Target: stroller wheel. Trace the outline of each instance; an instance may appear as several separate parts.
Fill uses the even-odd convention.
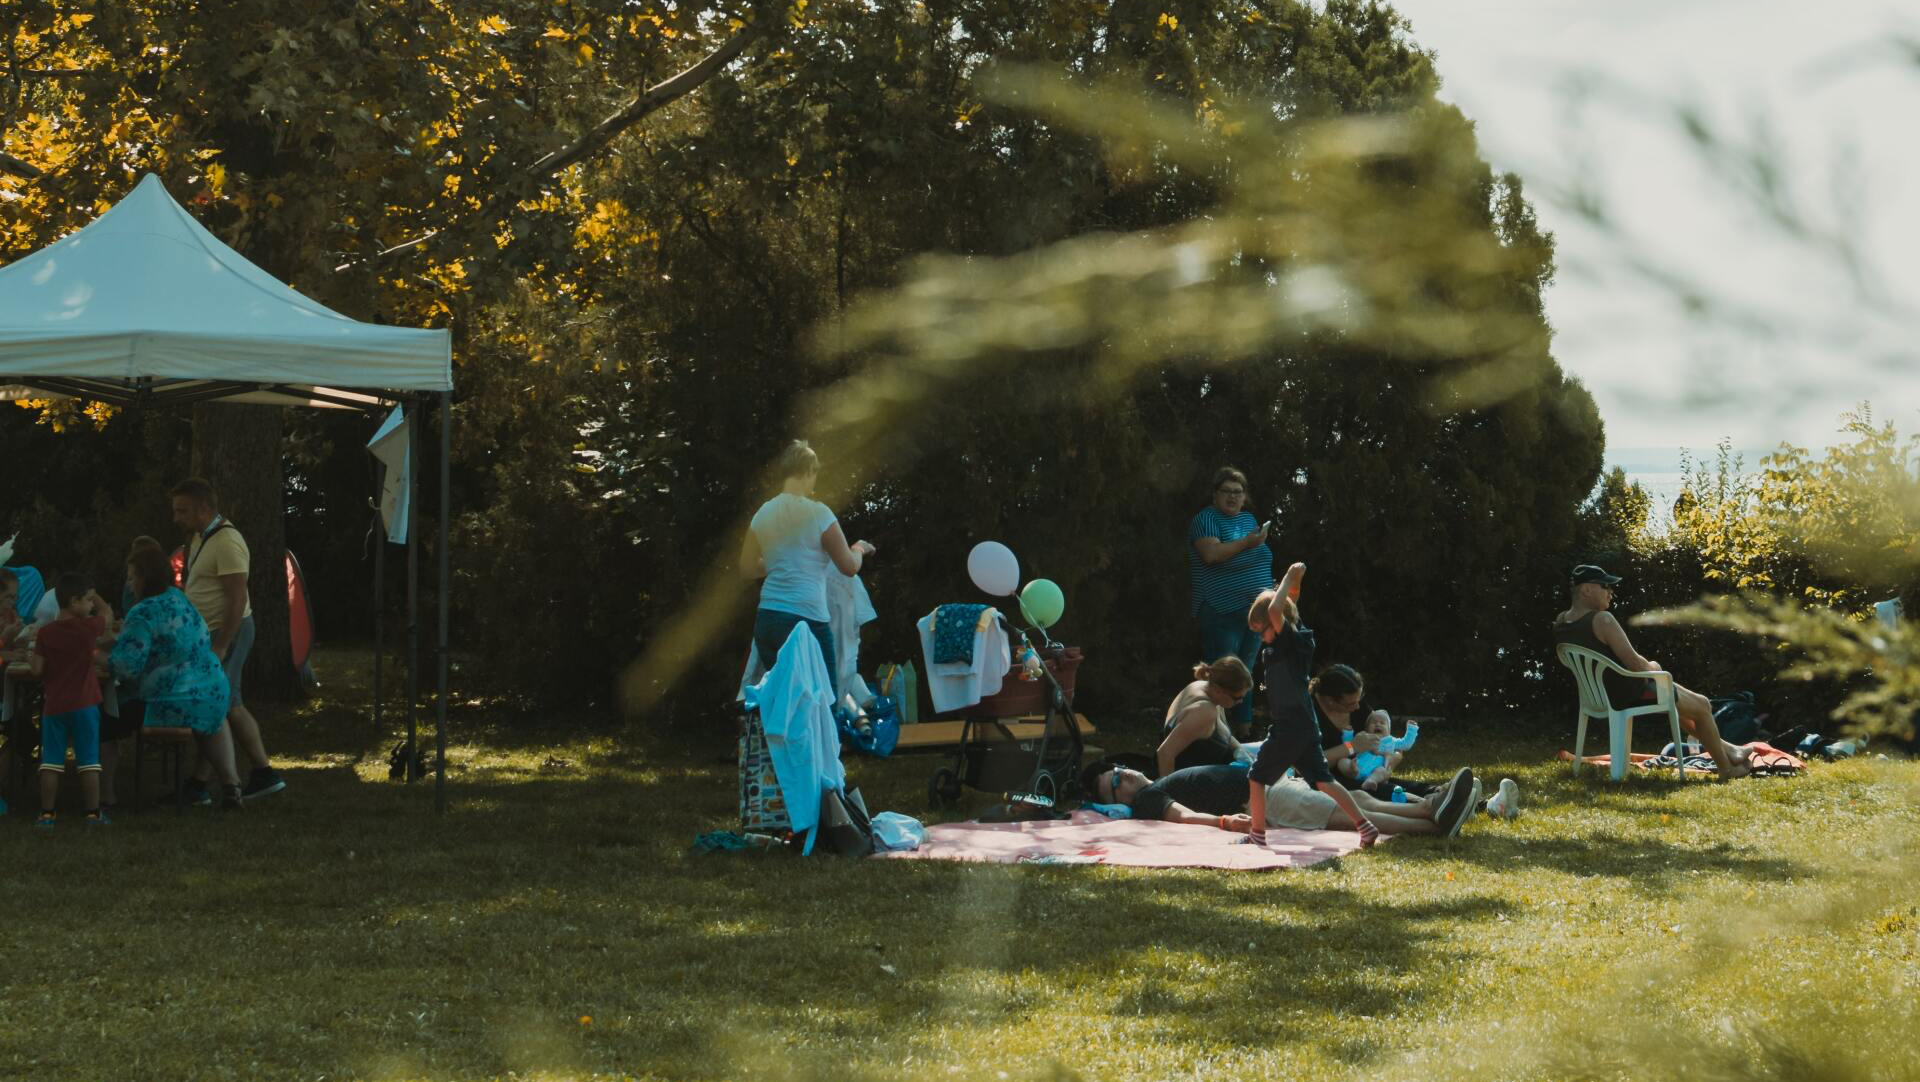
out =
[[[937,808],[948,806],[957,802],[962,794],[962,786],[956,773],[951,768],[943,767],[935,771],[929,781],[928,792],[930,805]]]

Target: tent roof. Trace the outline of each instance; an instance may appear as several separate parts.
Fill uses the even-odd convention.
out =
[[[451,390],[451,336],[449,330],[401,328],[359,322],[332,311],[266,274],[206,230],[169,195],[157,177],[148,174],[123,200],[86,227],[0,270],[0,383],[108,401],[234,399],[298,404],[356,406],[367,397],[328,388],[402,392]]]

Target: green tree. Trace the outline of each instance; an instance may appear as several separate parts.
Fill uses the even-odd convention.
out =
[[[571,234],[536,227],[569,204],[562,172],[605,150],[620,133],[697,86],[788,13],[784,4],[703,11],[610,3],[553,6],[512,0],[484,12],[438,0],[397,7],[324,2],[294,9],[262,2],[210,5],[21,0],[0,13],[5,68],[0,71],[0,247],[21,255],[90,220],[147,171],[159,173],[217,234],[263,268],[338,309],[366,318],[442,325],[471,310],[476,283],[513,281],[505,267],[534,265],[572,249]],[[212,475],[229,504],[244,508],[256,558],[252,593],[261,615],[257,688],[268,695],[290,689],[284,591],[279,585],[286,478],[280,450],[283,422],[306,434],[327,424],[262,407],[199,406],[194,464]],[[469,277],[470,261],[481,256],[494,273]]]

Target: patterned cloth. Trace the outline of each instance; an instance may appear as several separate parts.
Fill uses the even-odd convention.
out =
[[[47,587],[40,572],[34,567],[22,565],[6,568],[15,574],[18,590],[16,600],[16,610],[21,620],[26,623],[32,623],[36,609],[47,591]]]
[[[758,710],[750,710],[746,716],[746,730],[739,740],[739,805],[742,830],[750,832],[783,832],[791,829],[790,819],[768,747],[763,725]]]
[[[1192,591],[1192,615],[1198,617],[1202,612],[1227,613],[1245,613],[1258,593],[1273,585],[1273,553],[1267,544],[1257,545],[1220,564],[1207,565],[1192,544],[1200,538],[1211,537],[1225,543],[1236,542],[1259,530],[1259,520],[1246,511],[1230,519],[1209,506],[1195,515],[1190,524],[1187,553]]]
[[[202,617],[180,589],[174,587],[136,604],[125,615],[123,626],[108,661],[117,678],[137,683],[139,698],[147,703],[144,724],[151,727],[186,727],[206,736],[219,731],[229,707],[229,685],[219,661],[211,649],[210,632]]]
[[[936,608],[934,626],[934,662],[972,665],[975,639],[981,620],[989,606],[982,604],[946,604]]]

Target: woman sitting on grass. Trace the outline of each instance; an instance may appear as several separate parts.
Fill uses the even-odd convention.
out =
[[[1249,696],[1253,680],[1245,664],[1236,655],[1226,655],[1211,663],[1196,665],[1192,670],[1194,678],[1171,702],[1163,723],[1163,739],[1156,752],[1156,764],[1161,777],[1185,767],[1239,763],[1251,764],[1257,748],[1237,741],[1227,723],[1227,712]]]
[[[222,807],[240,808],[240,791],[231,732],[226,721],[230,689],[219,659],[212,650],[209,628],[184,593],[172,585],[173,577],[167,556],[157,546],[135,547],[126,562],[136,602],[125,614],[107,662],[116,679],[138,683],[138,698],[146,705],[142,724],[151,727],[186,727],[194,733],[203,756],[214,765],[222,784]]]

